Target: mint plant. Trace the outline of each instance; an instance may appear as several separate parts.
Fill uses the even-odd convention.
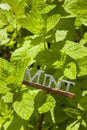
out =
[[[87,81],[87,27],[87,0],[63,0],[65,1],[59,0],[13,0],[15,1],[7,0],[1,0],[0,3],[0,129],[3,130],[74,130],[86,130],[87,128]],[[74,82],[75,82],[75,86],[70,88],[71,92],[75,93],[76,97],[72,99],[56,94],[50,93],[46,93],[45,91],[33,88],[22,84],[24,77],[25,72],[27,65],[30,70],[32,75],[39,69],[45,71],[46,73],[54,76],[56,80],[60,78]],[[66,84],[62,84],[62,88],[64,88]]]

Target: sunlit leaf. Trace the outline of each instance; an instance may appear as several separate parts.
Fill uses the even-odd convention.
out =
[[[1,5],[0,3],[0,8],[4,10],[10,10],[11,9],[10,5],[6,3],[2,3]]]
[[[80,71],[78,74],[78,76],[82,76],[87,75],[87,57],[83,58],[78,61],[78,64]]]
[[[58,23],[60,19],[60,15],[59,14],[55,14],[53,15],[48,17],[47,22],[46,28],[47,32],[54,28]]]
[[[62,52],[68,55],[74,59],[76,60],[84,57],[87,56],[87,47],[84,46],[79,44],[80,43],[76,43],[71,41],[67,41],[65,45],[62,50]]]
[[[22,100],[20,101],[15,101],[13,104],[14,111],[19,115],[22,119],[27,120],[30,118],[34,110],[34,99],[38,92],[39,91],[29,91],[25,93],[23,93]]]
[[[67,32],[68,31],[61,30],[57,30],[55,34],[56,42],[62,41],[66,38]]]
[[[56,103],[54,98],[50,95],[48,93],[46,101],[38,110],[40,114],[43,113],[45,113],[51,110],[55,107]]]
[[[40,34],[41,33],[44,26],[44,23],[41,15],[35,12],[33,14],[32,12],[29,14],[24,18],[19,20],[19,22],[22,26],[23,28],[27,28],[26,29],[34,34]]]
[[[64,7],[66,11],[75,16],[79,17],[81,22],[85,25],[87,26],[87,14],[86,16],[87,12],[87,1],[85,0],[75,0],[71,1],[69,0],[65,0]]]
[[[55,5],[48,5],[44,7],[40,12],[41,14],[45,14],[49,12],[54,8],[57,6]]]
[[[66,130],[79,130],[80,125],[80,121],[79,123],[77,119],[76,121],[70,123],[66,128]]]
[[[0,29],[0,46],[3,45],[7,44],[10,40],[8,37],[7,30],[5,29]]]
[[[15,82],[16,78],[15,80],[16,76],[15,78],[16,74],[15,66],[9,62],[5,60],[0,58],[0,80],[4,82],[6,82],[6,84],[16,83]]]
[[[76,79],[76,65],[72,62],[70,63],[66,66],[66,67],[64,71],[64,74],[67,78],[72,79]]]
[[[2,96],[2,100],[7,103],[12,103],[13,101],[13,93],[9,92],[4,96]]]

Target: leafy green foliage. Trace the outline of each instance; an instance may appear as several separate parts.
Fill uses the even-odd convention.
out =
[[[67,78],[74,79],[76,79],[76,65],[72,62],[70,62],[65,69],[64,74]]]
[[[47,20],[47,24],[46,28],[47,32],[54,28],[56,26],[60,19],[60,15],[58,14],[54,14],[56,15],[49,16]]]
[[[27,15],[24,19],[19,20],[20,24],[24,27],[22,28],[25,28],[34,34],[40,34],[44,26],[42,17],[41,16],[41,15],[35,12],[31,12],[31,13]]]
[[[82,76],[87,75],[86,67],[87,69],[86,65],[87,67],[87,57],[85,57],[81,59],[78,61],[78,64],[80,71],[78,75],[78,76]]]
[[[64,31],[60,30],[57,30],[55,34],[56,42],[62,41],[66,38],[67,32],[68,31],[62,30]]]
[[[66,0],[62,1],[54,0],[13,0],[15,1],[7,0],[1,0],[0,3],[0,130],[62,130],[87,130],[87,68],[87,0]],[[60,78],[73,81],[77,84],[70,87],[70,91],[75,93],[76,95],[74,99],[70,99],[56,94],[49,93],[43,92],[45,91],[35,89],[30,86],[26,86],[22,84],[24,77],[25,70],[28,65],[32,74],[33,74],[39,69],[46,71],[46,73],[50,74],[54,76],[57,81]],[[64,83],[61,87],[65,87]]]
[[[72,123],[72,121],[66,128],[66,130],[71,130],[69,129],[74,130],[72,129],[76,130],[79,129],[80,125],[80,124],[77,119],[76,121]]]
[[[87,17],[86,15],[87,11],[87,7],[86,9],[87,4],[86,0],[82,1],[84,0],[75,0],[71,1],[69,0],[65,0],[64,9],[65,7],[66,11],[75,16],[79,17],[79,19],[81,22],[83,24],[87,26]]]
[[[29,119],[32,114],[34,110],[34,99],[37,93],[37,91],[35,92],[36,91],[31,92],[33,91],[29,91],[25,93],[23,93],[22,99],[19,103],[19,101],[15,101],[13,104],[13,108],[14,110],[22,119],[27,120]]]
[[[82,45],[77,44],[79,43],[70,42],[72,41],[67,41],[62,51],[66,54],[70,56],[71,57],[76,60],[84,57],[87,56],[87,48]]]
[[[45,113],[49,111],[52,111],[50,110],[54,108],[56,103],[55,102],[54,98],[50,95],[47,95],[47,98],[45,103],[38,109],[39,113]]]

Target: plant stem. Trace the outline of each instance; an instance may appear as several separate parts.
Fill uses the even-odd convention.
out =
[[[83,38],[83,26],[81,24],[80,31],[81,38]]]
[[[38,130],[42,130],[42,125],[44,118],[44,114],[45,113],[41,114],[41,116],[39,124]]]

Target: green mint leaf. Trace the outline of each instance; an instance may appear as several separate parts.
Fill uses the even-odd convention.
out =
[[[19,130],[25,130],[23,129],[22,129],[24,122],[16,113],[13,113],[10,119],[11,120],[9,120],[5,123],[3,127],[5,128],[3,129],[10,130],[14,129]]]
[[[16,83],[15,82],[16,78],[15,80],[16,76],[15,66],[9,62],[5,60],[0,58],[0,80],[4,82],[6,82],[6,84]]]
[[[87,75],[87,57],[85,57],[81,59],[78,61],[78,64],[80,71],[78,74],[78,76],[83,76]]]
[[[62,30],[57,30],[55,34],[55,36],[56,42],[63,41],[66,37],[68,31]]]
[[[76,17],[80,18],[80,20],[82,23],[83,24],[86,26],[87,26],[87,15],[86,17],[87,11],[87,1],[86,0],[82,1],[84,0],[81,0],[77,1],[79,0],[74,0],[72,1],[66,0],[64,6],[65,10],[70,13],[70,14],[76,16],[74,17],[78,16]]]
[[[70,117],[76,119],[77,119],[77,116],[80,116],[80,111],[79,113],[78,109],[68,108],[64,108],[66,109],[63,109],[66,114]]]
[[[42,14],[46,14],[50,12],[50,11],[56,7],[56,5],[47,5],[39,12]]]
[[[43,113],[45,113],[52,110],[55,106],[56,104],[55,100],[52,96],[48,94],[47,97],[46,101],[38,110],[40,114]]]
[[[64,31],[62,30],[67,31],[66,39],[69,40],[75,41],[77,36],[77,34],[75,28],[75,24],[74,26],[75,19],[73,17],[69,18],[67,18],[66,16],[63,18],[61,18],[57,26],[57,30],[59,30]],[[72,30],[72,31],[71,32],[71,30]]]
[[[7,87],[7,83],[3,81],[0,80],[0,94],[5,94],[11,90],[9,89],[11,88]]]
[[[11,61],[16,67],[16,74],[17,72],[16,76],[17,74],[16,80],[18,83],[18,84],[22,83],[26,67],[27,66],[28,66],[35,62],[35,58],[38,53],[42,50],[43,50],[44,45],[42,41],[41,42],[41,37],[38,37],[33,40],[32,41],[30,45],[30,41],[24,44],[23,47],[20,48],[13,52],[12,56],[11,57]]]
[[[0,46],[3,45],[7,44],[10,40],[10,38],[8,38],[7,29],[0,29]]]
[[[30,40],[25,43],[22,47],[13,52],[11,59],[11,62],[15,64],[19,62],[22,62],[24,64],[25,62],[25,66],[27,66],[31,65],[34,61],[34,59],[38,53],[42,50],[43,50],[44,46],[43,42],[41,41],[41,37],[38,37],[34,39],[33,38],[32,43]]]
[[[2,100],[6,103],[12,103],[13,101],[13,93],[9,92],[4,96],[2,96]]]
[[[54,28],[58,23],[60,19],[61,16],[59,14],[56,14],[49,16],[47,20],[46,30],[47,32]]]
[[[77,121],[79,120],[77,120],[73,122],[69,122],[69,123],[66,128],[66,130],[79,130],[80,124],[81,123]]]
[[[76,43],[71,41],[67,41],[65,45],[62,50],[62,52],[68,55],[74,59],[77,60],[86,56],[87,56],[87,47],[84,46],[79,44],[80,43]]]
[[[45,50],[44,51],[40,51],[40,53],[38,53],[37,57],[36,55],[36,59],[40,64],[45,65],[49,65],[53,64],[55,60],[57,60],[58,57],[57,56],[56,52],[49,50]],[[42,57],[43,57],[43,58],[42,59]]]
[[[10,0],[6,0],[6,1],[9,5],[11,7],[11,11],[18,15],[18,14],[22,14],[24,11],[24,7],[25,9],[26,4],[25,0],[14,0],[13,2]]]
[[[71,62],[66,66],[66,67],[64,71],[64,76],[70,79],[76,79],[76,73],[77,75],[76,67],[75,63]]]
[[[21,25],[21,26],[34,34],[40,34],[41,33],[44,26],[44,22],[42,17],[39,13],[33,12],[31,12],[31,13],[26,16],[26,17],[19,20],[19,22]]]
[[[65,10],[70,13],[72,13],[73,8],[70,7],[73,7],[73,4],[74,6],[77,1],[78,0],[69,1],[71,0],[65,0],[64,2],[64,6],[63,4]],[[76,10],[76,9],[77,8],[73,9]]]
[[[32,91],[24,92],[22,98],[23,99],[19,102],[20,101],[15,101],[13,104],[13,108],[16,113],[23,119],[25,120],[29,120],[29,119],[33,113],[34,109],[34,99],[35,97],[38,93],[37,89],[36,91],[30,90]]]
[[[0,100],[0,130],[36,130],[40,129],[45,130],[87,130],[87,101],[86,103],[87,97],[87,32],[87,0],[13,0],[1,0],[0,5],[0,57]],[[75,97],[72,99],[62,96],[58,94],[51,93],[46,93],[45,91],[36,89],[22,84],[24,77],[25,72],[27,65],[30,71],[31,77],[39,70],[44,71],[40,78],[40,84],[42,84],[44,79],[44,74],[49,74],[53,76],[57,82],[61,78],[72,80],[75,82],[75,86],[71,86],[69,91],[72,93],[75,93]],[[65,84],[61,84],[61,90],[65,90]],[[49,80],[49,76],[45,84],[48,85]],[[37,81],[35,79],[33,83]]]
[[[6,10],[10,10],[11,8],[8,3],[3,3],[1,4],[0,5],[0,9]]]
[[[5,103],[0,101],[0,117],[8,117],[6,118],[10,117],[11,111],[12,110],[8,108],[10,107]]]

